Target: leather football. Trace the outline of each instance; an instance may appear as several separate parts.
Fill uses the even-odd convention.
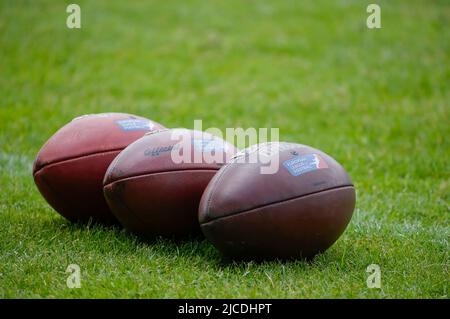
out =
[[[355,204],[355,189],[349,176],[340,164],[324,152],[305,145],[286,143],[267,143],[254,146],[239,153],[214,176],[203,194],[199,209],[199,221],[205,237],[226,256],[237,259],[310,258],[330,247],[341,235],[350,221]]]
[[[40,192],[47,201],[56,211],[67,219],[74,222],[86,222],[90,220],[106,224],[113,224],[118,222],[109,209],[103,195],[103,178],[108,167],[115,157],[128,145],[148,132],[164,128],[162,125],[139,116],[121,113],[102,113],[83,116],[76,118],[56,132],[43,146],[36,157],[33,168],[33,174],[34,180]]]
[[[104,194],[111,209],[124,228],[144,239],[153,239],[160,236],[178,239],[188,237],[194,237],[201,234],[198,219],[198,206],[204,190],[211,179],[225,162],[230,157],[236,153],[234,146],[215,136],[202,132],[183,129],[171,129],[148,134],[130,145],[112,162],[104,178]]]

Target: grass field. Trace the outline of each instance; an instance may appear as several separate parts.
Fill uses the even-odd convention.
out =
[[[371,30],[366,27],[368,1],[346,1],[77,1],[82,11],[82,29],[72,31],[65,26],[67,1],[28,1],[0,0],[0,298],[143,297],[180,297],[373,298],[449,298],[449,275],[450,101],[450,3],[446,1],[376,1],[382,7],[382,29]],[[60,127],[79,114],[124,111],[149,117],[169,127],[192,127],[194,119],[202,119],[205,127],[280,127],[281,140],[308,144],[323,150],[340,161],[353,178],[357,191],[357,207],[348,229],[334,246],[311,262],[224,263],[215,248],[205,241],[143,243],[120,229],[72,225],[54,212],[38,193],[31,175],[31,163],[42,144]],[[377,263],[381,268],[381,290],[366,287],[366,266]],[[66,267],[73,262],[81,267],[81,289],[68,289]]]

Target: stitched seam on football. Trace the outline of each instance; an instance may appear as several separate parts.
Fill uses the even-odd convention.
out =
[[[149,173],[140,174],[129,176],[119,179],[111,181],[110,181],[106,184],[103,185],[103,187],[106,187],[118,182],[121,182],[126,181],[132,179],[162,174],[168,173],[179,172],[190,172],[188,171],[195,172],[201,171],[206,172],[217,172],[217,170],[215,169],[188,168],[186,169],[167,170],[165,171],[157,171]]]
[[[83,154],[76,156],[64,158],[49,162],[42,165],[38,169],[33,172],[33,174],[35,174],[41,170],[49,166],[66,162],[79,159],[81,158],[105,154],[116,152],[120,152],[125,148],[116,148],[118,149],[113,149],[105,151],[95,152]]]
[[[247,213],[257,209],[264,208],[268,207],[269,206],[280,204],[291,201],[318,194],[334,190],[346,188],[350,188],[354,189],[354,185],[341,185],[343,186],[339,186],[321,190],[286,199],[281,200],[257,206],[247,209],[241,211],[231,212],[225,215],[214,218],[211,218],[205,221],[200,221],[201,226],[202,225],[225,218]]]

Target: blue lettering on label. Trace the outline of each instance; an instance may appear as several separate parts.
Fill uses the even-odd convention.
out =
[[[320,169],[329,167],[322,157],[317,154],[306,154],[304,155],[295,156],[290,159],[283,162],[283,166],[289,171],[291,175],[296,176],[309,172]]]
[[[126,119],[122,120],[117,120],[116,122],[121,129],[125,131],[134,131],[145,130],[147,131],[152,129],[154,125],[151,121],[143,119]]]
[[[220,139],[193,139],[192,142],[196,150],[202,152],[224,152],[227,150],[227,146],[226,142]]]

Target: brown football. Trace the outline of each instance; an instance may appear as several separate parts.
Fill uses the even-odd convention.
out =
[[[34,181],[42,195],[55,210],[70,221],[86,222],[91,219],[95,222],[109,224],[118,223],[109,209],[103,195],[103,179],[108,166],[118,154],[122,150],[132,142],[143,136],[146,132],[165,128],[159,124],[142,117],[129,114],[117,113],[101,113],[82,116],[76,118],[56,132],[45,144],[40,150],[34,163],[33,170]]]
[[[355,190],[349,176],[340,164],[323,152],[305,145],[289,143],[267,143],[254,146],[241,152],[227,164],[223,166],[211,181],[203,194],[199,209],[199,221],[204,235],[226,256],[237,259],[309,258],[329,248],[344,231],[351,218],[355,203]]]
[[[151,239],[159,236],[175,238],[181,238],[201,234],[198,222],[198,208],[199,202],[205,188],[211,179],[228,158],[236,153],[234,146],[217,137],[206,133],[184,129],[171,129],[146,135],[130,145],[112,162],[104,178],[104,194],[111,209],[122,225],[131,232],[141,237]]]

